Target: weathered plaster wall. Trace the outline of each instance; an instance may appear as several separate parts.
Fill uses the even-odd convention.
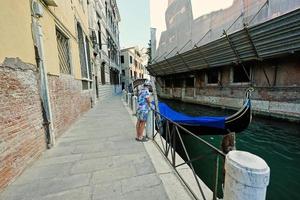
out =
[[[23,1],[21,4],[19,0],[10,0],[8,1],[0,1],[0,10],[1,8],[0,15],[0,64],[4,61],[5,57],[18,57],[27,63],[33,64],[35,63],[35,59],[33,41],[31,31],[31,19],[30,6],[29,1]]]

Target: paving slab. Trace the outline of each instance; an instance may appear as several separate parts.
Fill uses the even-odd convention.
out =
[[[137,199],[150,200],[154,199],[167,200],[168,196],[159,175],[156,171],[148,154],[143,143],[135,141],[135,127],[132,122],[131,118],[119,97],[113,97],[112,99],[98,103],[95,107],[85,114],[65,133],[61,137],[57,139],[57,144],[52,149],[48,150],[34,163],[24,171],[22,175],[17,178],[15,182],[8,186],[5,190],[0,193],[0,200],[88,200],[108,199],[127,200]]]

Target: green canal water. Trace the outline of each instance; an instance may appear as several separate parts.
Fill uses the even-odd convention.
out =
[[[236,135],[237,149],[247,151],[257,155],[264,159],[271,169],[270,183],[267,189],[267,200],[291,200],[300,199],[300,124],[284,122],[278,120],[261,118],[257,116],[253,116],[253,120],[248,129]],[[188,151],[192,157],[205,156],[193,164],[199,176],[212,190],[215,171],[215,162],[216,156],[209,149],[199,142],[189,136],[184,135],[183,138]],[[166,100],[162,100],[165,102],[171,107],[176,110],[189,115],[197,116],[201,115],[210,116],[228,116],[236,111],[225,110],[174,101]],[[220,146],[221,136],[202,136],[202,138],[219,148]],[[219,194],[221,194],[221,187],[219,187]]]

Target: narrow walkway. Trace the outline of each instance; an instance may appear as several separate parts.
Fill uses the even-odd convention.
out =
[[[77,123],[73,125],[69,131],[59,138],[56,146],[52,149],[47,151],[12,184],[0,195],[0,200],[92,200],[103,199],[112,200],[164,200],[168,198],[162,183],[147,153],[143,144],[134,140],[135,130],[130,117],[123,105],[119,97],[114,97],[113,99],[100,103],[94,108],[82,117]]]

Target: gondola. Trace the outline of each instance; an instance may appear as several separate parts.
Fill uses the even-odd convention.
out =
[[[225,135],[233,132],[237,133],[241,132],[246,129],[251,122],[252,116],[251,105],[250,94],[253,90],[253,88],[249,88],[246,92],[245,99],[242,108],[234,114],[230,116],[226,117],[205,117],[207,116],[192,117],[178,112],[174,110],[164,103],[160,102],[159,105],[159,112],[161,115],[162,126],[165,126],[166,122],[166,118],[170,120],[169,125],[171,129],[174,123],[174,122],[178,124],[193,133],[197,135]],[[184,130],[180,130],[181,133],[184,133]]]

